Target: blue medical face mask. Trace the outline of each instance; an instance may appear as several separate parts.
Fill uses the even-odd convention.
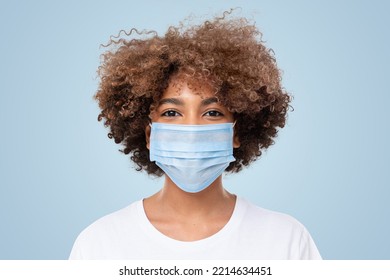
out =
[[[152,123],[151,127],[150,144],[150,160],[155,162],[176,185],[184,191],[192,193],[200,192],[209,186],[213,181],[219,177],[228,166],[230,162],[234,161],[233,152],[233,123],[228,123],[205,125],[182,125],[159,123]]]

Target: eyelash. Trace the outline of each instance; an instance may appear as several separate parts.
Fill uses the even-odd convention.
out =
[[[208,113],[208,116],[213,117],[219,117],[224,116],[220,111],[214,110],[209,110],[211,111],[207,111],[204,115],[207,115]],[[217,114],[213,116],[210,116],[209,112],[210,113],[212,113],[210,112],[215,113]]]
[[[180,116],[181,114],[174,110],[168,110],[164,112],[163,111],[162,116],[167,117],[177,117],[178,115]],[[171,116],[168,114],[172,112],[175,113],[175,116]]]
[[[220,117],[225,115],[219,111],[215,110],[211,110],[204,113],[204,116],[215,117]],[[168,110],[164,112],[163,111],[162,116],[167,117],[174,117],[181,116],[181,114],[174,110]],[[210,115],[210,113],[214,113],[216,115]],[[173,116],[169,114],[174,113],[175,115]]]

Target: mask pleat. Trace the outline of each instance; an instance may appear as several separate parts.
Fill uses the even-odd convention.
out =
[[[176,185],[185,191],[190,192],[198,192],[204,189],[212,183],[225,170],[229,163],[235,160],[233,156],[233,123],[228,123],[205,125],[180,125],[160,123],[153,123],[152,126],[150,140],[150,160],[155,162],[172,180]]]

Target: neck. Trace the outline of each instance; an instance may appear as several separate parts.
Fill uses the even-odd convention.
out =
[[[202,191],[197,193],[189,193],[182,190],[174,184],[170,178],[166,175],[164,187],[153,197],[167,210],[170,210],[180,216],[189,217],[208,215],[219,212],[224,209],[229,205],[234,204],[235,196],[225,190],[222,185],[222,176],[219,176],[212,184]]]
[[[196,193],[187,193],[179,188],[166,176],[164,187],[159,192],[143,201],[145,212],[149,220],[155,228],[165,235],[177,240],[186,241],[191,241],[203,239],[214,234],[223,228],[230,218],[233,212],[236,198],[225,190],[222,185],[221,176],[203,191]]]

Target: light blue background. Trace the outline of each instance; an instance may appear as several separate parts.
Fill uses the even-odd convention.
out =
[[[261,160],[239,174],[226,176],[225,186],[231,191],[247,198],[263,207],[290,214],[302,222],[310,231],[324,259],[390,259],[389,190],[389,104],[390,26],[388,1],[193,1],[2,1],[0,9],[0,95],[1,136],[0,141],[0,259],[67,259],[74,240],[80,231],[96,219],[157,191],[163,181],[150,179],[144,174],[135,172],[127,157],[118,152],[119,147],[106,137],[107,131],[97,120],[98,108],[92,98],[97,86],[96,71],[102,50],[98,47],[121,29],[153,29],[162,34],[165,30],[191,14],[207,19],[209,15],[219,15],[230,7],[243,7],[235,14],[253,19],[264,34],[265,43],[274,50],[279,65],[284,71],[284,87],[294,95],[294,112],[290,113],[287,126],[281,131],[275,145],[266,152]]]

